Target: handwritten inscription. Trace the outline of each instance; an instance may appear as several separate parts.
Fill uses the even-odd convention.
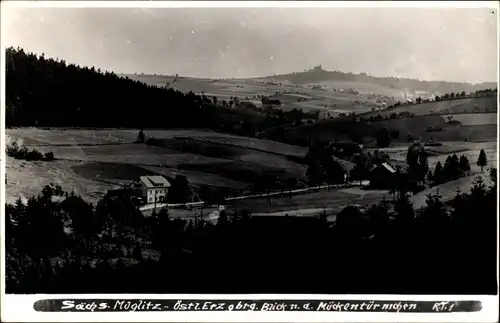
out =
[[[455,303],[451,302],[451,303],[446,301],[444,302],[438,302],[433,305],[432,310],[436,312],[452,312],[455,305]]]
[[[404,312],[421,313],[481,311],[481,302],[473,301],[458,302],[448,301],[391,301],[369,300],[173,300],[157,299],[153,300],[131,299],[122,299],[118,300],[100,299],[76,300],[60,299],[58,300],[46,300],[38,301],[34,306],[37,311],[100,312],[123,311],[131,312],[142,311],[270,311],[274,312],[287,311],[348,312],[391,312],[395,313]]]

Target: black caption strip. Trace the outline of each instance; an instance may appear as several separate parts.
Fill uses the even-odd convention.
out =
[[[34,310],[42,312],[143,312],[168,311],[287,311],[344,312],[386,312],[427,313],[478,312],[482,309],[481,301],[385,301],[363,300],[176,300],[154,299],[48,299],[34,302]]]

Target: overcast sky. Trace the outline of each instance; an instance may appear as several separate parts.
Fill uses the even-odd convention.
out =
[[[350,8],[299,8],[245,8],[144,9],[90,8],[16,8],[2,6],[2,28],[5,36],[1,41],[8,46],[19,46],[27,50],[59,58],[82,65],[91,65],[120,73],[175,74],[216,78],[262,76],[300,71],[321,63],[325,69],[349,72],[366,72],[376,76],[412,77],[421,79],[472,82],[497,81],[497,12],[489,9]]]

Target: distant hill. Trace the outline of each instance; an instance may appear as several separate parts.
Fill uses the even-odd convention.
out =
[[[259,133],[259,138],[278,141],[289,144],[307,146],[312,138],[320,138],[325,141],[346,140],[351,140],[356,137],[362,137],[365,144],[373,142],[377,136],[378,129],[385,128],[397,131],[399,135],[391,140],[395,142],[406,142],[411,138],[421,138],[426,141],[431,137],[438,141],[496,141],[497,135],[497,125],[496,120],[497,106],[496,95],[492,96],[476,97],[419,104],[413,104],[401,105],[391,109],[358,114],[366,120],[371,117],[380,116],[385,119],[378,121],[353,122],[353,117],[336,118],[332,120],[322,120],[312,124],[305,124],[300,126],[280,127],[267,129]],[[403,112],[410,112],[416,116],[406,118],[386,119],[393,114],[399,114]],[[450,123],[446,122],[447,115],[452,113],[453,119],[458,122]],[[431,111],[443,115],[429,115]],[[440,131],[428,131],[434,128]]]
[[[472,92],[485,89],[496,88],[498,84],[490,82],[478,84],[438,81],[423,81],[415,79],[388,77],[376,77],[363,74],[346,73],[338,71],[329,71],[322,69],[316,68],[311,70],[303,72],[297,72],[258,78],[282,82],[287,81],[294,84],[311,83],[316,83],[328,81],[342,81],[370,83],[399,90],[424,91],[442,93],[448,93],[461,91]]]

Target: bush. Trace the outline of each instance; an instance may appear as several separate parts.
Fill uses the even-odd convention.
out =
[[[30,151],[27,147],[23,146],[19,147],[17,143],[13,142],[11,145],[7,145],[6,150],[6,154],[11,157],[21,160],[34,161],[41,161],[39,160],[51,161],[55,159],[53,152],[48,152],[44,154],[34,149]]]
[[[17,143],[18,142],[14,142],[10,145],[6,145],[6,153],[8,156],[12,156],[16,155],[19,151],[19,147]]]
[[[38,151],[34,149],[33,149],[27,153],[25,159],[28,161],[38,161],[43,159],[43,154]]]
[[[52,151],[45,153],[45,160],[48,161],[53,161],[54,159],[54,155]]]

